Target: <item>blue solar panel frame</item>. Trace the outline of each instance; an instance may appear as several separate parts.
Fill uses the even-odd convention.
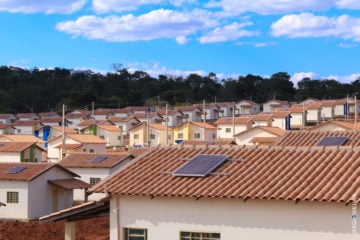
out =
[[[318,143],[317,146],[342,146],[348,139],[348,137],[334,136],[323,137]]]
[[[12,174],[16,174],[22,171],[27,168],[27,166],[21,165],[18,165],[14,166],[7,171],[7,173]]]
[[[94,163],[99,163],[103,161],[107,158],[109,157],[105,156],[101,155],[102,156],[98,156],[94,158],[91,162]]]
[[[202,154],[198,154],[200,155],[197,155],[179,168],[173,172],[174,177],[175,176],[179,176],[200,177],[205,177],[215,169],[221,164],[228,159],[228,156],[224,155]]]

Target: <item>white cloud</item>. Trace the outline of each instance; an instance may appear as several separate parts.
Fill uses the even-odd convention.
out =
[[[309,78],[313,80],[332,79],[344,84],[345,83],[350,83],[360,78],[360,73],[356,73],[349,75],[341,75],[343,76],[334,75],[320,76],[317,74],[313,72],[297,72],[299,73],[294,73],[290,79],[294,84],[294,86],[298,87],[297,86],[298,82],[304,79],[305,78]]]
[[[355,41],[360,41],[360,18],[355,18],[348,15],[342,15],[337,17],[317,16],[311,13],[302,13],[297,15],[295,14],[290,15],[286,15],[271,25],[271,34],[276,37],[285,36],[292,38],[311,37],[338,37],[344,39],[351,39]]]
[[[308,78],[313,79],[313,80],[318,78],[318,75],[316,73],[312,72],[297,72],[299,73],[295,73],[291,76],[290,81],[292,81],[295,87],[297,87],[298,82],[304,79],[304,78]]]
[[[336,1],[336,5],[338,8],[345,9],[354,9],[352,10],[360,9],[360,1],[356,0],[338,0]]]
[[[253,12],[266,15],[269,14],[277,14],[294,12],[299,11],[321,11],[329,9],[330,7],[334,5],[334,0],[323,0],[319,1],[309,0],[301,0],[303,1],[295,0],[240,0],[242,1],[236,0],[213,0],[206,6],[211,7],[221,7],[224,11],[229,12],[236,14],[247,12]]]
[[[357,45],[353,43],[345,43],[341,42],[338,46],[341,48],[353,48],[357,47]]]
[[[235,22],[231,24],[222,27],[218,27],[216,28],[212,31],[203,36],[199,39],[200,43],[206,43],[223,42],[228,41],[235,40],[239,38],[244,37],[257,35],[260,33],[257,31],[250,31],[242,29],[246,26],[252,25],[252,23],[248,21],[248,22],[241,23],[237,23]]]
[[[14,13],[34,13],[43,12],[47,14],[60,13],[67,14],[75,12],[83,8],[87,0],[42,0],[33,1],[25,0],[0,0],[0,11],[6,11]]]

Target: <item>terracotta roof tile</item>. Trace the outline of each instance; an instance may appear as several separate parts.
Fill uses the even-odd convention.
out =
[[[232,124],[233,121],[233,119],[235,124],[248,124],[252,121],[253,117],[254,116],[250,116],[246,117],[235,117],[234,119],[231,117],[223,117],[216,121],[215,124]]]
[[[65,133],[70,134],[76,134],[78,131],[74,129],[67,127],[64,128],[65,132]],[[51,128],[56,130],[60,132],[64,131],[63,130],[63,127],[61,126],[51,126]]]
[[[17,120],[13,122],[12,125],[15,126],[34,126],[40,123],[40,120]]]
[[[105,144],[106,142],[106,141],[96,136],[89,134],[68,134],[67,137],[70,138],[71,138],[81,143],[90,143],[101,144]]]
[[[351,202],[353,194],[360,194],[359,174],[360,158],[360,151],[356,149],[343,148],[339,149],[313,148],[302,149],[290,148],[247,148],[235,146],[228,147],[214,146],[212,147],[166,147],[154,149],[146,155],[140,157],[127,167],[90,190],[94,192],[101,192],[105,189],[112,194],[135,195],[158,197],[230,198],[255,199],[299,200],[320,201]],[[226,161],[213,172],[222,174],[208,175],[204,177],[183,177],[175,176],[171,173],[185,164],[183,159],[190,159],[198,154],[218,154],[227,155],[231,161]]]
[[[64,166],[65,167],[72,168],[76,167],[77,168],[111,168],[123,161],[127,159],[131,159],[133,158],[131,154],[127,153],[115,154],[90,154],[78,153],[74,153],[69,155],[62,160],[60,161],[60,165]],[[103,161],[97,162],[92,162],[94,159],[101,156],[106,157]]]
[[[113,125],[98,125],[97,127],[105,130],[111,132],[119,132],[120,130],[119,128]]]
[[[278,140],[278,137],[255,137],[251,139],[250,142],[253,143],[273,143]]]
[[[191,122],[191,124],[201,128],[211,129],[216,130],[216,127],[208,123],[205,123],[205,124],[202,122]]]
[[[41,139],[36,137],[32,135],[22,134],[10,134],[8,135],[0,135],[0,138],[4,137],[5,138],[11,141],[18,142],[30,142],[45,143]]]
[[[61,187],[65,189],[71,190],[72,189],[86,189],[91,187],[91,185],[79,179],[78,179],[72,178],[74,179],[65,179],[49,180],[48,182],[57,186]]]
[[[0,123],[0,129],[5,129],[9,127],[14,128],[11,124],[8,124]]]
[[[19,152],[23,151],[27,149],[31,146],[35,144],[37,142],[1,142],[0,145],[0,152]]]

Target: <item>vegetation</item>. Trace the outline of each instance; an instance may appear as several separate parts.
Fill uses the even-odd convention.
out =
[[[115,72],[104,75],[87,71],[78,72],[60,68],[40,70],[35,68],[30,70],[14,67],[0,66],[0,112],[7,113],[60,111],[63,104],[71,108],[90,108],[93,101],[96,108],[118,108],[130,105],[158,104],[183,105],[202,102],[204,99],[208,102],[228,102],[249,99],[259,103],[263,103],[271,99],[294,101],[300,101],[307,98],[328,99],[335,99],[342,98],[360,91],[360,79],[348,84],[344,84],[332,79],[316,80],[305,78],[297,84],[299,88],[295,88],[288,74],[284,72],[275,73],[269,78],[254,75],[240,76],[236,78],[219,79],[213,72],[204,77],[193,73],[186,77],[165,75],[161,75],[155,78],[142,71],[131,73],[126,69],[119,69]]]

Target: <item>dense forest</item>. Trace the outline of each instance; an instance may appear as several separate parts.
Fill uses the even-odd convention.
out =
[[[138,71],[131,73],[126,68],[104,75],[87,71],[76,71],[60,68],[40,70],[36,68],[29,70],[16,67],[0,66],[0,112],[5,113],[41,112],[55,111],[60,112],[63,104],[67,106],[69,110],[77,108],[90,109],[93,102],[96,108],[120,108],[130,105],[134,106],[141,105],[187,105],[204,101],[209,102],[228,102],[249,99],[259,103],[263,103],[271,99],[294,101],[301,101],[307,98],[328,99],[344,98],[360,91],[360,79],[348,84],[341,83],[332,79],[326,79],[316,80],[305,78],[299,82],[296,88],[291,81],[289,74],[285,72],[276,73],[268,78],[254,75],[240,76],[236,78],[218,79],[215,73],[210,73],[206,76],[191,74],[185,77],[180,76],[160,75],[156,78],[143,71]]]

